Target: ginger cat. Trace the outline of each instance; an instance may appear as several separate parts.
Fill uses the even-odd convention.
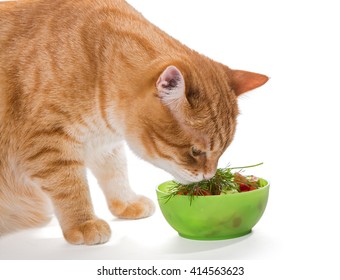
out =
[[[122,147],[123,140],[140,157],[169,172],[179,181],[186,183],[211,178],[215,172],[218,160],[233,139],[238,112],[237,97],[243,93],[263,85],[268,79],[265,75],[231,69],[195,52],[169,36],[148,21],[123,0],[25,0],[16,2],[0,2],[0,236],[13,231],[42,225],[48,222],[52,205],[66,240],[73,244],[97,244],[107,242],[110,236],[109,224],[95,216],[86,180],[86,166],[92,170],[107,199],[108,206],[114,216],[121,218],[134,219],[146,217],[154,213],[154,203],[149,199],[134,193],[129,186],[126,162]]]

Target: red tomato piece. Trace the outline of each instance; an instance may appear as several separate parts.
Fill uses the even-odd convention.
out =
[[[245,184],[241,183],[240,186],[240,192],[245,192],[250,191],[250,187]]]

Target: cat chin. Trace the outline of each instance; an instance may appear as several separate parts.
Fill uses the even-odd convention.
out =
[[[203,176],[202,178],[197,176],[194,177],[189,175],[186,175],[186,172],[180,172],[185,174],[181,175],[183,176],[176,174],[172,174],[174,177],[175,181],[179,182],[180,184],[184,184],[184,185],[193,183],[198,182],[203,180]]]
[[[178,179],[174,178],[175,181],[183,185],[187,185],[200,182],[201,181],[203,180],[200,180],[190,181],[183,179]]]
[[[179,182],[181,184],[188,184],[201,181],[203,180],[203,176],[192,176],[189,171],[187,171],[181,167],[179,167],[171,162],[161,159],[156,159],[151,160],[146,160],[155,166],[167,172],[173,176],[175,181]]]
[[[133,151],[135,155],[142,159],[163,170],[167,172],[173,176],[175,181],[179,182],[181,184],[188,184],[198,182],[204,180],[203,175],[199,176],[195,176],[191,175],[189,171],[187,171],[181,167],[179,167],[172,162],[159,158],[157,159],[148,157],[145,152],[140,152],[144,150],[136,148],[139,145],[132,145],[135,143],[131,142],[133,143],[127,143],[129,144],[129,148]]]
[[[172,174],[174,178],[175,181],[181,184],[186,185],[194,182],[190,181],[189,181],[185,179],[181,178],[178,177]]]

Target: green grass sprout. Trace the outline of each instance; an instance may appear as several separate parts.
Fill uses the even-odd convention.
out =
[[[208,180],[202,180],[202,181],[185,185],[175,181],[173,181],[171,187],[168,188],[167,193],[168,193],[164,198],[167,202],[173,197],[179,195],[183,195],[188,196],[191,205],[193,199],[197,196],[225,195],[242,192],[253,190],[263,187],[265,185],[266,181],[260,178],[253,176],[244,176],[240,174],[244,170],[262,165],[264,163],[257,163],[259,164],[245,166],[241,167],[232,167],[218,168],[214,177]],[[237,170],[237,172],[231,172]]]

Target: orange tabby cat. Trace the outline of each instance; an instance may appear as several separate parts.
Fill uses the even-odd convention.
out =
[[[92,170],[105,195],[112,214],[120,218],[135,219],[150,216],[154,211],[154,203],[147,198],[136,194],[130,189],[122,141],[126,141],[131,149],[142,158],[171,173],[177,180],[185,183],[210,178],[214,175],[219,158],[233,139],[238,112],[237,96],[264,84],[268,80],[266,76],[249,72],[232,70],[225,66],[209,59],[186,47],[151,24],[123,0],[26,0],[16,2],[0,3],[0,236],[12,231],[42,225],[49,221],[51,204],[58,219],[66,240],[73,244],[96,244],[106,242],[110,236],[109,224],[95,216],[91,202],[86,177],[86,166]]]

